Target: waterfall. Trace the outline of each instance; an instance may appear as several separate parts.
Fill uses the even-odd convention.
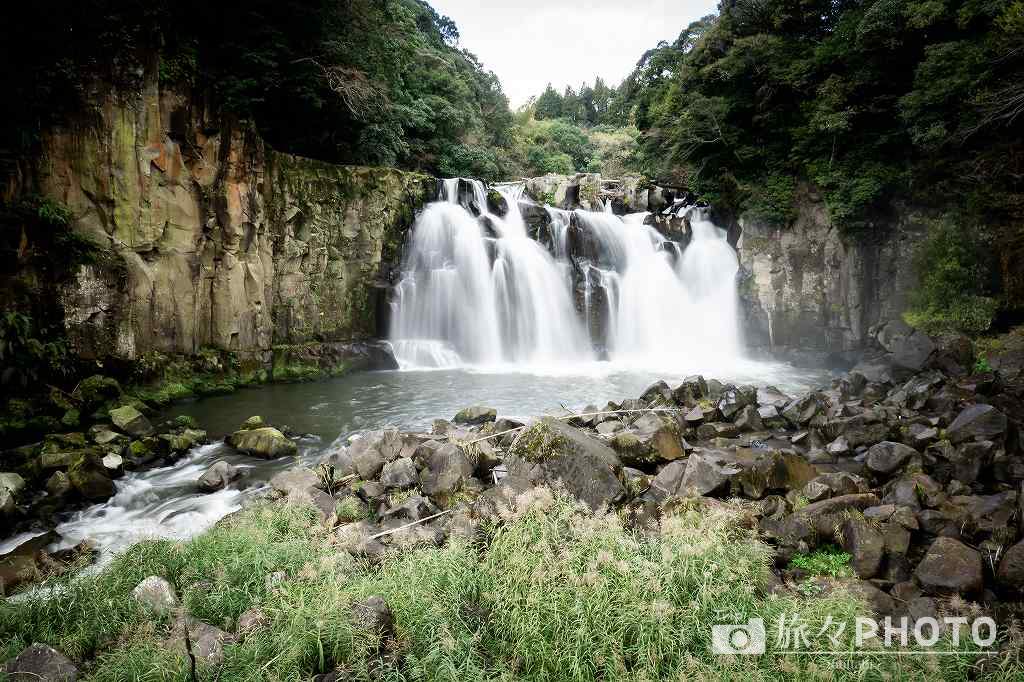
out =
[[[390,339],[401,368],[516,365],[538,367],[578,365],[597,359],[594,345],[602,345],[609,361],[626,365],[687,367],[723,366],[740,356],[736,288],[737,258],[724,233],[697,207],[672,207],[669,212],[689,217],[692,238],[684,250],[645,223],[648,213],[615,216],[609,199],[602,212],[566,211],[547,207],[547,236],[530,237],[520,207],[522,184],[495,185],[509,208],[503,217],[489,213],[484,183],[457,179],[443,181],[440,200],[427,206],[414,225],[404,255],[401,279],[393,291]],[[459,182],[469,182],[477,217],[459,203]],[[569,234],[574,230],[586,237],[587,247]],[[604,339],[591,338],[599,327]]]
[[[497,187],[509,206],[503,218],[487,212],[486,191],[481,183],[473,182],[474,200],[484,213],[479,220],[450,199],[457,191],[445,182],[443,202],[430,204],[415,223],[403,266],[403,277],[396,290],[390,338],[401,367],[449,367],[463,364],[494,365],[509,363],[540,365],[593,360],[588,337],[573,307],[569,274],[541,244],[530,238],[518,204],[523,187],[515,185]],[[484,223],[496,234],[488,237]]]

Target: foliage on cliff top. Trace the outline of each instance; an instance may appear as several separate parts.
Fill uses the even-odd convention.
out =
[[[821,187],[833,219],[848,230],[868,229],[893,199],[924,199],[930,206],[954,199],[960,208],[991,214],[1024,212],[1020,180],[1024,171],[1024,0],[809,0],[797,3],[756,0],[721,0],[718,14],[690,24],[673,43],[664,42],[647,52],[621,89],[624,105],[643,134],[642,148],[648,176],[684,183],[721,205],[780,223],[788,221],[796,183],[785,179],[805,178]]]
[[[494,178],[502,174],[493,147],[505,145],[511,118],[499,81],[468,52],[459,48],[457,27],[422,0],[254,0],[243,3],[155,0],[59,0],[48,3],[27,3],[0,25],[0,42],[7,54],[0,62],[0,86],[5,94],[0,150],[27,149],[40,130],[94,104],[104,82],[123,87],[138,86],[144,72],[157,67],[164,84],[184,84],[214,95],[213,102],[236,116],[254,119],[265,138],[280,150],[333,161],[393,165],[438,172]]]
[[[630,531],[618,515],[594,516],[570,500],[542,489],[524,494],[504,523],[487,525],[476,541],[455,540],[443,547],[426,546],[387,556],[376,566],[349,557],[307,511],[277,504],[250,508],[188,543],[145,542],[130,549],[99,575],[72,580],[49,596],[33,596],[0,608],[0,660],[32,642],[48,642],[82,664],[85,680],[190,679],[184,657],[175,651],[168,619],[152,618],[131,598],[131,588],[150,574],[169,580],[193,617],[229,630],[246,608],[259,607],[268,619],[240,643],[228,643],[220,670],[200,669],[204,679],[306,679],[336,670],[353,679],[481,680],[832,679],[969,679],[972,655],[923,656],[821,655],[719,656],[710,651],[711,624],[798,616],[811,634],[840,620],[852,634],[853,620],[866,606],[840,590],[821,598],[765,597],[758,588],[767,577],[770,549],[740,523],[735,511],[685,507],[667,516],[658,535]],[[351,606],[373,595],[381,596],[394,613],[394,641],[354,627]],[[999,655],[988,670],[994,680],[1020,672],[1015,661]],[[269,587],[265,577],[279,570],[287,578]]]

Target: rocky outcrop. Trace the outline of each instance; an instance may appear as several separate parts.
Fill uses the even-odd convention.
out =
[[[377,329],[377,292],[416,209],[437,192],[433,177],[383,168],[343,167],[271,151],[251,125],[226,116],[194,93],[166,87],[158,81],[159,66],[154,59],[133,92],[99,88],[95,108],[44,134],[40,154],[7,180],[4,196],[39,193],[69,208],[73,232],[93,242],[97,256],[77,268],[57,293],[67,333],[77,354],[89,358],[137,359],[149,351],[189,355],[204,347],[240,352],[268,362],[272,346],[316,341],[337,342],[373,337]]]
[[[919,216],[907,209],[897,212],[877,234],[847,237],[831,222],[822,198],[809,188],[804,188],[796,200],[796,218],[791,225],[780,228],[747,218],[739,221],[741,236],[737,245],[743,272],[740,286],[747,344],[781,354],[809,350],[819,355],[852,353],[869,347],[874,327],[888,320],[900,318],[915,283],[912,254],[925,229]]]

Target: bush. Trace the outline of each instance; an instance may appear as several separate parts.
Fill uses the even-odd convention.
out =
[[[957,331],[976,334],[986,331],[991,325],[997,311],[997,300],[986,295],[985,286],[991,270],[983,248],[974,232],[945,218],[931,225],[927,236],[918,248],[914,262],[919,281],[905,317],[908,324],[932,334],[948,331]]]

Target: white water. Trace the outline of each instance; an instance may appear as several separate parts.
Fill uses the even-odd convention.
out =
[[[582,321],[574,312],[569,274],[543,246],[529,237],[518,204],[521,188],[512,185],[499,188],[510,208],[505,218],[485,213],[484,218],[495,235],[489,235],[483,223],[454,202],[458,186],[445,180],[443,201],[429,205],[415,224],[404,265],[404,277],[397,287],[390,340],[402,368],[427,367],[444,368],[467,364],[491,366],[517,362],[533,366],[553,365],[564,361],[587,362],[594,358]],[[486,193],[482,183],[473,182],[475,203],[486,211]]]
[[[609,361],[621,367],[687,368],[696,371],[731,370],[744,363],[737,319],[736,256],[724,233],[694,207],[679,208],[680,215],[690,214],[691,240],[685,250],[644,223],[647,213],[615,216],[608,200],[602,212],[547,210],[550,218],[551,250],[529,237],[519,207],[523,187],[516,185],[496,186],[510,208],[503,218],[488,213],[484,184],[472,180],[474,201],[485,213],[477,219],[457,203],[459,179],[444,180],[441,201],[430,205],[415,223],[403,266],[403,278],[396,289],[390,338],[402,369],[470,367],[480,369],[586,372],[597,357],[586,323],[598,313],[606,321],[604,345]],[[598,246],[597,262],[576,262],[581,271],[581,311],[576,310],[569,236],[573,220]],[[597,289],[601,289],[603,310],[595,310]]]

